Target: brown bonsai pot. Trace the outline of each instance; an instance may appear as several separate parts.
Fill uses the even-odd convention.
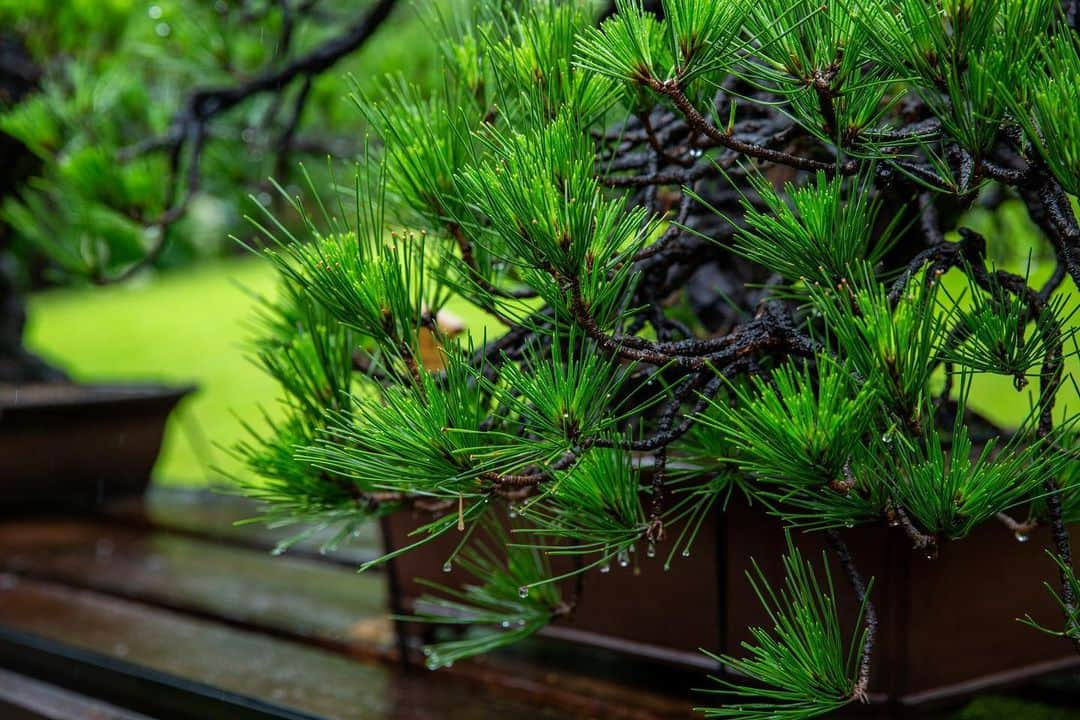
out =
[[[42,384],[0,385],[0,509],[47,507],[87,507],[105,499],[142,493],[150,480],[152,468],[159,453],[167,417],[180,400],[194,389],[190,387],[171,387],[159,385],[86,385],[52,383]]]
[[[1042,583],[1058,583],[1054,564],[1043,551],[1050,540],[1046,529],[1032,533],[1029,542],[1021,543],[1003,527],[986,524],[964,540],[946,544],[933,561],[912,550],[909,539],[898,529],[878,527],[847,531],[845,537],[862,574],[875,577],[873,596],[879,617],[871,701],[899,715],[904,707],[936,705],[980,691],[1080,664],[1068,641],[1044,634],[1016,621],[1028,614],[1049,626],[1061,625],[1060,612]],[[781,522],[734,498],[726,513],[716,512],[704,525],[691,557],[676,557],[669,571],[663,571],[664,550],[647,559],[639,547],[633,568],[613,567],[609,573],[588,572],[581,601],[572,619],[546,628],[544,635],[690,668],[716,670],[715,664],[698,649],[740,655],[749,625],[770,626],[745,576],[753,556],[773,583],[782,580],[781,557],[786,548]],[[466,580],[440,571],[458,538],[443,538],[396,559],[395,574],[400,585],[401,611],[411,612],[414,600],[426,591],[416,578],[452,583]],[[384,530],[390,546],[403,546],[408,532],[423,519],[402,514],[386,517]],[[829,553],[843,620],[854,623],[855,600],[844,575]],[[825,547],[823,536],[812,533],[795,536],[806,557],[818,559]],[[408,625],[408,632],[422,632],[422,626]]]

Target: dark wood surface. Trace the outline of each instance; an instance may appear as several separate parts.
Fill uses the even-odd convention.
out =
[[[94,518],[20,516],[0,519],[0,626],[197,683],[328,719],[602,718],[645,720],[691,716],[687,695],[671,697],[572,672],[559,673],[533,663],[535,653],[567,652],[539,645],[534,651],[458,664],[451,670],[432,673],[416,666],[402,673],[387,608],[385,576],[381,573],[356,574],[357,562],[378,552],[374,535],[361,534],[333,553],[320,555],[318,536],[277,558],[269,552],[287,533],[235,522],[252,517],[253,506],[239,498],[165,489],[152,491],[142,504],[123,500]],[[619,673],[615,658],[606,658],[608,666]]]
[[[125,710],[12,672],[0,670],[0,716],[6,720],[152,720],[146,716]]]
[[[387,610],[386,578],[382,573],[356,574],[356,564],[380,551],[374,533],[363,533],[333,553],[321,554],[319,533],[281,557],[269,553],[290,531],[235,524],[253,515],[253,506],[240,498],[170,489],[154,489],[143,502],[119,501],[96,517],[0,517],[0,666],[0,720],[62,720],[235,719],[233,712],[190,711],[160,712],[116,699],[77,669],[52,682],[40,664],[21,660],[18,647],[3,646],[6,631],[79,653],[96,665],[139,669],[165,685],[249,700],[260,708],[278,708],[285,716],[319,720],[432,720],[593,718],[619,720],[658,720],[695,717],[689,708],[710,698],[691,691],[705,679],[629,663],[621,656],[543,639],[432,674],[416,665],[403,672]],[[1067,706],[1078,694],[1066,688],[1052,698],[1057,708]],[[1039,718],[1076,718],[1067,711],[1052,709]],[[970,716],[982,720],[1012,717],[985,713]],[[1046,691],[1020,689],[1029,696]]]

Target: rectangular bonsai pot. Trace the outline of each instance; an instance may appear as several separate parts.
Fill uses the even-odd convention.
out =
[[[142,493],[148,484],[162,441],[166,420],[176,404],[194,388],[156,385],[83,385],[60,383],[52,384],[0,385],[0,510],[92,506],[106,499]]]
[[[993,523],[977,528],[968,539],[943,545],[939,558],[932,561],[913,550],[903,531],[882,526],[845,531],[845,538],[863,577],[875,577],[872,596],[880,616],[871,689],[873,703],[895,708],[939,705],[983,690],[1079,665],[1080,661],[1068,641],[1041,633],[1017,621],[1028,614],[1049,627],[1061,627],[1064,618],[1042,583],[1058,584],[1055,565],[1043,551],[1050,540],[1046,528],[1032,533],[1024,544],[1003,527]],[[544,635],[697,670],[717,668],[699,649],[742,656],[741,642],[749,639],[748,625],[771,627],[745,576],[754,557],[774,587],[783,580],[781,558],[786,549],[782,523],[734,497],[726,513],[716,512],[705,523],[690,557],[676,556],[669,571],[662,570],[668,548],[658,547],[656,558],[647,558],[640,547],[631,568],[613,566],[609,574],[591,570],[585,580],[583,597],[572,619],[546,629]],[[394,573],[400,586],[400,611],[411,612],[414,601],[425,592],[417,577],[449,584],[470,581],[468,577],[440,572],[458,537],[443,538],[396,559]],[[855,596],[834,557],[827,552],[843,621],[850,627],[856,612]],[[400,547],[423,518],[402,514],[385,519],[384,534],[391,546]],[[821,533],[797,534],[799,549],[819,567],[825,544]],[[423,633],[423,626],[408,624],[408,632]]]

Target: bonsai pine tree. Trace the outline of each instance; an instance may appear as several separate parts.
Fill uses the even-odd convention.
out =
[[[1080,607],[1067,526],[1080,519],[1074,379],[1065,372],[1076,345],[1074,284],[1080,282],[1080,233],[1074,203],[1080,188],[1080,50],[1073,4],[1047,0],[664,0],[655,11],[621,0],[608,10],[581,3],[479,3],[438,23],[444,85],[428,95],[399,79],[354,98],[374,132],[354,180],[318,183],[291,199],[307,225],[298,233],[268,211],[253,220],[272,242],[266,256],[282,274],[283,296],[264,305],[255,344],[258,360],[281,383],[286,416],[236,450],[261,476],[246,491],[265,501],[269,519],[339,527],[339,540],[373,519],[410,509],[427,517],[408,547],[395,548],[371,566],[447,535],[455,539],[445,567],[473,577],[461,587],[434,588],[426,618],[474,628],[459,639],[426,648],[431,668],[514,642],[569,614],[590,570],[629,565],[631,553],[672,565],[692,549],[704,516],[740,494],[793,528],[783,585],[750,578],[775,627],[754,629],[745,656],[718,658],[747,679],[721,682],[711,717],[808,719],[866,698],[877,624],[872,583],[844,542],[849,527],[883,524],[905,534],[915,552],[931,557],[985,523],[1002,523],[1022,541],[1035,525],[1049,525],[1061,577],[1062,633],[1080,648]],[[977,233],[973,219],[1002,207],[1017,209],[1047,242],[1041,268],[1019,274],[996,267],[1002,239]],[[1003,376],[1032,399],[1030,414],[1000,428],[974,409],[986,374]],[[858,616],[840,617],[830,574],[796,547],[802,532],[823,533],[862,608]],[[438,322],[445,308],[470,308],[485,317],[454,338]],[[569,573],[552,569],[562,555],[574,559]]]

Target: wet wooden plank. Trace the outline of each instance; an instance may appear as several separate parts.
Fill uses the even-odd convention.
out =
[[[553,720],[572,716],[480,691],[475,685],[452,682],[452,677],[427,673],[401,674],[385,666],[363,664],[340,655],[182,615],[55,584],[8,577],[0,587],[0,617],[5,625],[113,658],[123,659],[161,672],[334,720],[477,720],[489,718],[513,718],[523,720]]]
[[[280,635],[377,654],[386,651],[392,640],[386,609],[385,579],[378,575],[366,576],[344,567],[297,558],[271,556],[264,551],[230,547],[188,537],[126,529],[80,520],[10,521],[0,524],[0,570],[87,589]]]
[[[265,552],[218,546],[209,542],[76,520],[0,522],[0,570],[12,574],[0,577],[0,586],[26,578],[94,591],[296,641],[357,658],[391,660],[394,636],[385,605],[385,577],[378,575],[361,575],[339,566],[286,557],[272,557]],[[597,664],[582,648],[564,647],[553,659],[550,648],[530,651],[529,644],[501,657],[487,657],[456,665],[452,672],[484,687],[498,687],[507,693],[541,698],[587,716],[634,718],[687,717],[689,704],[682,687],[670,688],[680,696],[676,700],[574,672],[554,672],[553,668]],[[607,658],[612,680],[628,671]]]
[[[81,695],[5,670],[0,670],[0,716],[6,720],[154,720],[145,715],[133,713]]]
[[[223,490],[219,492],[153,485],[144,496],[113,501],[104,508],[104,517],[127,526],[147,526],[245,547],[272,549],[282,542],[298,535],[306,529],[301,525],[273,529],[260,522],[249,522],[259,515],[258,503]],[[320,530],[290,548],[287,554],[308,557],[317,556],[324,560],[355,567],[381,554],[381,543],[376,523],[367,523],[334,550],[322,553],[322,546],[334,537],[331,530]]]

